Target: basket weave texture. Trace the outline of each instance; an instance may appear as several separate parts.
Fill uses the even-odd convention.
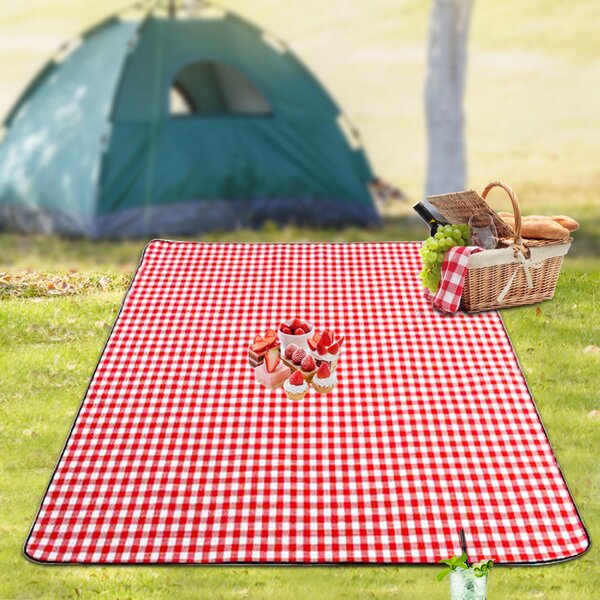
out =
[[[429,197],[428,199],[445,218],[451,224],[467,223],[472,215],[484,212],[491,215],[503,246],[512,246],[514,251],[502,263],[488,266],[468,267],[462,298],[462,306],[466,311],[474,312],[536,303],[553,298],[565,252],[565,244],[570,244],[571,238],[563,241],[549,240],[525,240],[521,238],[522,219],[519,201],[513,190],[507,185],[497,180],[488,184],[481,195],[473,190]],[[506,191],[512,203],[515,219],[515,231],[506,224],[484,199],[493,187],[499,187]],[[531,262],[529,248],[551,246],[557,250],[550,250],[550,256],[538,262]],[[484,253],[495,253],[499,250],[485,250]]]

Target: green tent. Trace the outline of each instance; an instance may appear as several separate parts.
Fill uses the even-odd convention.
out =
[[[98,237],[187,234],[239,226],[256,226],[268,219],[309,225],[376,224],[379,219],[368,189],[373,175],[355,130],[345,122],[340,108],[285,44],[229,12],[217,16],[206,12],[190,18],[149,9],[133,19],[117,14],[88,31],[51,60],[23,94],[4,122],[4,137],[0,145],[0,226],[14,230],[50,232]]]

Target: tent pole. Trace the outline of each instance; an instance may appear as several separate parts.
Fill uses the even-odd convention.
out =
[[[169,16],[171,19],[176,18],[176,0],[169,0],[168,11]]]

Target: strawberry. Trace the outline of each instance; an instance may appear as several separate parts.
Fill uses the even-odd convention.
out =
[[[309,355],[308,355],[302,360],[301,365],[301,369],[306,372],[312,372],[316,367],[316,365],[314,359]]]
[[[330,354],[335,355],[339,352],[339,345],[337,342],[331,345],[327,348],[327,352]]]
[[[285,349],[284,354],[286,359],[291,360],[294,354],[298,348],[295,344],[289,344]]]
[[[327,363],[323,362],[320,366],[317,372],[317,376],[322,379],[327,378],[331,375],[330,367]]]
[[[300,328],[296,328],[293,333],[295,335],[304,335],[305,333],[305,332],[302,328],[298,327]]]
[[[308,338],[307,343],[309,347],[312,351],[316,351],[317,349],[317,342],[313,339],[309,339]]]
[[[281,330],[283,334],[292,335],[292,332],[290,328],[286,326]]]
[[[283,329],[287,327],[287,324],[285,322],[281,322],[279,326],[279,330],[282,331],[283,331]]]
[[[310,331],[310,326],[307,324],[309,323],[303,322],[300,327],[303,331],[305,333],[309,333]]]
[[[301,372],[299,371],[295,371],[291,376],[289,379],[290,384],[298,386],[298,385],[302,385],[304,383],[304,379]]]
[[[300,327],[301,326],[301,322],[298,318],[294,318],[290,324],[289,326],[292,331],[294,331]]]
[[[320,339],[319,341],[323,346],[327,347],[331,345],[332,344],[332,340],[328,331],[326,329],[322,334]]]
[[[265,357],[265,363],[267,371],[270,373],[274,372],[278,365],[280,361],[280,354],[278,349],[272,347],[267,353]]]
[[[251,350],[257,354],[259,354],[264,351],[269,347],[269,343],[265,341],[260,341],[262,342],[258,342],[254,343],[251,347]]]
[[[321,341],[317,345],[316,352],[317,350],[318,354],[322,355],[326,354],[326,348]]]
[[[319,330],[315,330],[313,337],[313,339],[315,342],[319,342],[322,335],[322,334]]]
[[[292,357],[293,364],[300,365],[306,354],[305,350],[301,348],[298,348],[294,353]]]
[[[276,334],[274,330],[273,329],[269,329],[266,333],[264,337],[265,341],[266,340],[276,339]]]
[[[254,337],[253,343],[255,343],[263,341],[263,338],[259,335],[258,335]]]

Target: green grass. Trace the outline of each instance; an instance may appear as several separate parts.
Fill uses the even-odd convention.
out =
[[[123,291],[99,292],[91,286],[75,296],[27,298],[0,300],[0,466],[3,474],[0,484],[0,549],[0,598],[92,598],[99,596],[126,598],[260,598],[284,600],[300,597],[341,599],[448,598],[448,584],[435,582],[436,568],[410,567],[338,567],[334,568],[208,567],[51,567],[31,564],[20,551],[98,357],[120,305]],[[586,346],[599,345],[598,325],[600,314],[594,295],[600,285],[600,260],[591,257],[567,260],[554,301],[504,312],[504,317],[559,460],[592,538],[600,537],[600,476],[597,465],[597,449],[600,445],[600,423],[587,417],[589,412],[600,407],[600,354],[583,351]],[[531,568],[496,568],[491,577],[491,598],[589,599],[600,584],[598,546],[594,546],[579,560],[555,566]],[[127,242],[111,245],[73,242],[0,236],[0,248],[26,243],[31,267],[98,267],[116,272],[133,268],[141,243]],[[327,239],[347,233],[286,231],[287,238]],[[379,232],[354,232],[359,239],[378,234],[390,238],[401,232],[392,228]],[[268,239],[274,232],[242,233],[242,237]],[[15,253],[12,267],[22,265]]]

